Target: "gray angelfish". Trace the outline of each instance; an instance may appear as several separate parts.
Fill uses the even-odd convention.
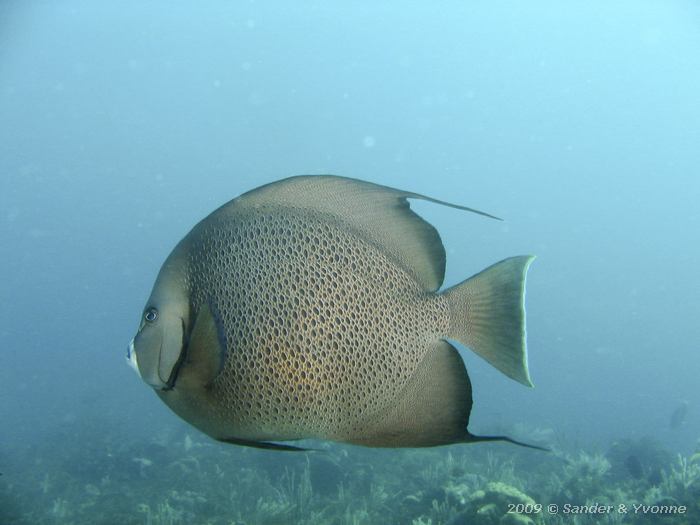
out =
[[[410,209],[407,199],[420,199],[489,216],[482,212],[412,193],[348,178],[332,176],[298,176],[272,183],[239,196],[198,223],[173,250],[161,269],[143,313],[138,332],[130,345],[128,359],[143,379],[176,414],[217,440],[251,446],[292,450],[297,447],[270,442],[314,438],[378,447],[421,447],[490,440],[515,441],[503,436],[473,436],[467,429],[472,403],[471,385],[464,363],[448,337],[463,343],[509,377],[531,387],[527,364],[524,299],[526,273],[533,256],[508,258],[455,286],[439,292],[445,269],[445,251],[437,231]]]
[[[683,400],[672,413],[669,420],[669,426],[672,430],[676,430],[680,428],[685,422],[687,417],[688,411],[688,401]]]

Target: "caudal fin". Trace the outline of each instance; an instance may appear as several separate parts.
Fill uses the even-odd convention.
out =
[[[499,262],[444,292],[449,304],[451,321],[449,336],[468,346],[475,352],[506,375],[527,386],[533,386],[528,372],[524,299],[526,274],[534,256],[517,256]]]

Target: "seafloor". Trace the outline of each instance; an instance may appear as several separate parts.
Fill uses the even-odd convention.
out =
[[[531,441],[548,442],[553,452],[541,452],[504,444],[476,444],[424,450],[377,450],[309,442],[321,450],[309,453],[264,451],[220,444],[177,424],[147,440],[130,441],[106,428],[76,429],[56,434],[38,444],[3,444],[0,449],[0,524],[195,524],[228,525],[259,524],[502,524],[700,524],[700,449],[688,456],[671,453],[649,438],[620,440],[601,451],[555,444],[549,431],[528,432]]]

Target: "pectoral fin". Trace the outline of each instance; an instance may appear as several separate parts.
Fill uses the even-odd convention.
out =
[[[219,374],[223,368],[227,356],[225,341],[216,318],[209,305],[205,304],[199,310],[187,346],[187,353],[177,381],[180,387],[194,387],[209,386]]]

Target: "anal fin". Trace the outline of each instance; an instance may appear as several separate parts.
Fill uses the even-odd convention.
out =
[[[289,451],[303,452],[308,451],[313,451],[316,449],[310,449],[284,444],[271,442],[248,440],[236,438],[219,438],[218,441],[226,443],[255,448],[268,450]]]
[[[376,420],[369,422],[362,435],[352,437],[346,441],[356,444],[379,447],[428,447],[468,441],[470,436],[467,427],[472,406],[471,385],[465,366],[457,350],[449,342],[440,340],[436,342],[418,367],[414,375],[397,397],[397,402],[388,413],[379,414]]]

